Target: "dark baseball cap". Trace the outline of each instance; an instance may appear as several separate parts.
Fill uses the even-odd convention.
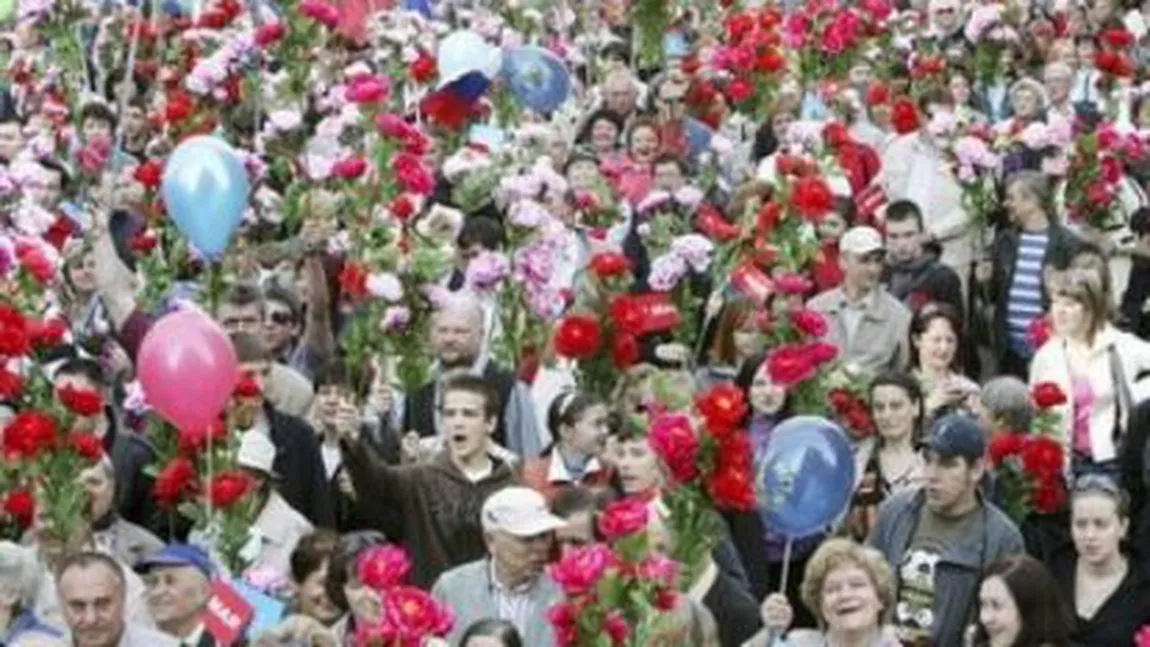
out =
[[[938,419],[932,424],[928,434],[923,443],[924,447],[936,453],[941,457],[963,456],[972,461],[982,458],[986,449],[984,436],[976,420],[964,414],[951,414]]]
[[[199,547],[187,544],[169,544],[161,549],[151,556],[140,561],[135,566],[135,570],[139,573],[144,574],[155,568],[172,567],[193,567],[200,571],[206,578],[211,579],[214,570],[212,562],[207,553]]]

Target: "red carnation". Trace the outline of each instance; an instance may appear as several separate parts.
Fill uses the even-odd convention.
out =
[[[828,325],[825,317],[820,313],[816,311],[804,308],[789,311],[789,316],[791,321],[805,336],[818,338],[823,337],[827,333]]]
[[[598,349],[600,341],[600,330],[598,322],[592,317],[586,315],[572,314],[563,318],[557,326],[554,337],[554,345],[557,353],[563,356],[578,359],[590,357]]]
[[[256,28],[254,34],[254,41],[260,47],[266,47],[282,39],[286,33],[286,28],[282,23],[276,22],[262,24]]]
[[[784,344],[770,351],[767,358],[767,369],[772,382],[779,385],[788,387],[797,384],[813,377],[817,369],[817,365],[810,356],[805,345],[791,344]]]
[[[590,266],[593,273],[601,279],[622,275],[631,270],[631,262],[627,257],[620,253],[612,251],[604,251],[594,254],[590,261]]]
[[[59,344],[67,332],[67,325],[60,317],[53,317],[40,321],[28,320],[28,334],[33,345],[37,348],[50,348]]]
[[[48,415],[34,410],[19,412],[8,424],[4,429],[0,443],[4,456],[10,459],[33,459],[41,452],[51,447],[55,442],[57,429],[55,419]]]
[[[217,508],[226,509],[234,505],[248,493],[252,485],[252,478],[246,473],[239,470],[229,470],[218,474],[214,476],[208,486],[208,498],[211,505]]]
[[[612,341],[612,361],[615,367],[621,370],[628,369],[638,361],[640,356],[640,351],[638,341],[634,335],[626,333],[621,333],[615,335]]]
[[[725,469],[715,473],[709,485],[709,493],[717,508],[723,509],[747,511],[753,508],[755,504],[755,497],[751,471],[747,469]]]
[[[191,461],[184,457],[177,457],[164,466],[157,474],[154,482],[153,493],[157,501],[162,508],[169,509],[178,503],[187,494],[195,492],[195,469]]]
[[[712,204],[708,203],[701,205],[696,215],[696,226],[700,232],[720,243],[737,239],[741,233],[740,227],[727,221]]]
[[[816,177],[802,177],[795,181],[790,197],[791,204],[798,210],[800,214],[809,220],[818,221],[833,208],[834,198],[830,188],[822,178]]]
[[[1038,479],[1034,486],[1031,498],[1035,511],[1041,514],[1052,514],[1060,509],[1066,499],[1066,492],[1060,479],[1054,476]]]
[[[104,449],[103,444],[100,438],[91,433],[73,433],[70,437],[70,442],[74,450],[82,457],[93,463],[99,461],[104,453]]]
[[[1024,434],[1010,431],[996,433],[991,439],[988,444],[988,455],[993,465],[997,465],[1003,462],[1006,458],[1020,454],[1026,443],[1027,438]]]
[[[698,474],[697,456],[699,448],[699,441],[688,417],[680,414],[664,414],[657,417],[651,424],[648,435],[648,440],[652,448],[660,457],[676,483],[686,483],[692,481]]]
[[[1028,437],[1020,455],[1025,470],[1040,477],[1047,475],[1060,473],[1064,465],[1064,448],[1060,442],[1048,436],[1042,435],[1032,435]]]
[[[434,178],[430,172],[416,156],[406,153],[397,155],[393,160],[392,165],[395,176],[403,190],[416,194],[427,195],[431,194],[435,186]]]
[[[70,385],[66,385],[57,389],[57,396],[60,402],[68,409],[77,415],[83,417],[91,417],[103,411],[104,403],[102,395],[94,389],[77,388]]]
[[[343,293],[353,300],[357,300],[363,298],[367,293],[367,287],[368,271],[361,265],[354,262],[347,262],[344,266],[340,273],[338,280]]]
[[[34,519],[35,507],[35,500],[31,492],[22,488],[16,488],[6,493],[0,506],[4,513],[15,521],[20,528],[25,529],[31,526]]]
[[[415,83],[427,83],[435,78],[437,70],[437,62],[435,58],[424,52],[420,51],[416,59],[408,66],[408,75]]]
[[[161,183],[163,171],[163,163],[157,160],[150,159],[136,167],[133,173],[134,179],[142,184],[146,189],[153,190],[158,189]]]
[[[263,394],[259,380],[255,374],[251,372],[244,372],[240,377],[233,391],[233,396],[239,398],[256,398]]]
[[[917,110],[912,100],[905,97],[895,100],[891,109],[891,122],[897,134],[902,135],[911,133],[919,129],[919,119]]]
[[[1067,397],[1058,384],[1050,381],[1036,383],[1032,388],[1032,397],[1035,404],[1039,409],[1047,409],[1067,403]]]
[[[13,400],[19,397],[23,390],[23,379],[21,375],[5,368],[0,368],[0,399],[7,400]]]
[[[708,430],[715,434],[723,430],[729,430],[739,426],[747,414],[747,405],[743,391],[730,382],[723,382],[712,387],[705,393],[697,397],[696,404]]]
[[[309,18],[326,26],[333,29],[338,26],[341,17],[339,9],[335,6],[319,0],[303,0],[298,5],[297,9],[302,16]]]

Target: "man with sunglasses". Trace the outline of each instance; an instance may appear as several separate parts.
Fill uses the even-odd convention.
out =
[[[905,366],[908,358],[907,339],[912,313],[880,285],[886,251],[881,234],[871,227],[859,226],[848,230],[839,241],[840,261],[844,274],[842,285],[819,295],[808,303],[808,307],[825,315],[829,325],[827,340],[838,346],[841,359],[873,374]]]

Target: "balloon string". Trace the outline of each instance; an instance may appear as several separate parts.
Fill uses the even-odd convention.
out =
[[[788,537],[784,546],[783,559],[780,582],[779,592],[785,596],[787,592],[793,545],[794,541],[793,537]]]

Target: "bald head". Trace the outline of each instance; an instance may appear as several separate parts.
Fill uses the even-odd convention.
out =
[[[474,364],[481,350],[484,333],[484,312],[482,306],[473,296],[464,294],[455,294],[443,302],[433,318],[431,341],[432,347],[444,369],[467,368]]]

